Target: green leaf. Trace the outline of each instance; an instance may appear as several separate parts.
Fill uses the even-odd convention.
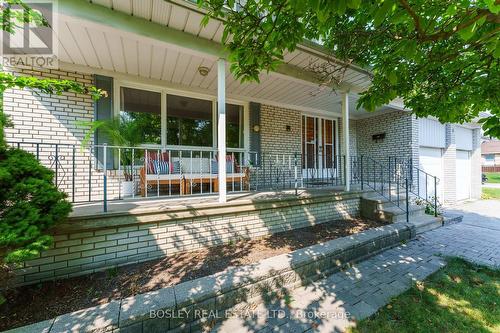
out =
[[[458,32],[459,36],[464,40],[466,41],[472,38],[475,32],[476,24],[475,22],[474,24],[472,24],[466,28],[459,31]]]
[[[394,4],[392,0],[386,0],[381,7],[377,10],[375,15],[374,18],[374,23],[375,27],[377,27],[381,25],[381,24],[390,13],[392,13],[391,9],[393,5]]]
[[[500,57],[500,43],[498,40],[496,43],[496,47],[494,53],[493,51],[493,56],[495,59],[499,59]]]
[[[208,23],[210,18],[208,15],[205,15],[202,19],[200,23],[200,27],[201,26],[205,27]]]
[[[391,71],[388,76],[389,82],[394,85],[396,84],[398,80],[397,73],[395,71]]]
[[[457,4],[450,4],[452,5],[448,6],[447,11],[446,9],[445,15],[450,16],[456,15],[454,14],[456,13],[458,8]]]
[[[346,11],[347,7],[346,0],[336,0],[338,5],[338,9],[337,13],[340,15],[344,15]]]
[[[348,0],[347,3],[347,7],[353,9],[357,9],[359,8],[361,4],[361,0]]]

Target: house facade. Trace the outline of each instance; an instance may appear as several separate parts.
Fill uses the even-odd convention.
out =
[[[484,170],[487,171],[487,168],[493,168],[498,167],[500,170],[500,141],[496,140],[487,140],[481,143],[481,162]]]
[[[119,265],[154,259],[181,251],[189,251],[243,238],[251,238],[338,219],[361,215],[363,196],[368,190],[382,195],[390,204],[391,221],[407,220],[416,210],[409,206],[410,196],[432,206],[480,197],[481,176],[480,129],[476,124],[441,124],[433,119],[416,119],[398,99],[372,112],[355,108],[359,95],[369,87],[371,74],[362,68],[349,66],[342,85],[322,88],[308,66],[327,62],[327,57],[318,45],[305,43],[284,57],[284,63],[274,72],[260,74],[260,82],[241,83],[231,75],[221,40],[224,22],[211,19],[206,27],[199,26],[204,14],[197,6],[185,1],[146,0],[138,2],[68,0],[59,2],[57,19],[58,68],[43,68],[24,66],[4,67],[5,71],[21,75],[71,80],[105,90],[108,95],[95,103],[88,95],[70,93],[48,95],[28,90],[10,89],[3,94],[3,107],[15,126],[6,129],[7,142],[30,152],[53,171],[56,184],[74,204],[74,212],[67,223],[57,228],[54,247],[17,270],[17,283],[22,284],[86,274]],[[118,119],[119,131],[131,145],[117,145],[104,130],[93,133],[89,145],[82,145],[90,121]]]
[[[29,91],[11,90],[4,94],[4,109],[12,118],[15,127],[7,130],[7,140],[31,151],[56,171],[56,182],[68,192],[74,201],[97,200],[105,194],[111,199],[133,196],[200,194],[260,188],[274,180],[290,187],[314,184],[311,179],[342,178],[342,183],[349,188],[353,172],[350,160],[355,156],[367,156],[388,165],[411,161],[411,165],[422,170],[409,172],[418,187],[435,186],[422,179],[426,173],[438,177],[439,199],[447,203],[479,197],[479,130],[477,126],[442,125],[431,119],[418,120],[397,100],[372,113],[356,109],[357,96],[370,85],[370,73],[353,66],[348,69],[342,87],[319,87],[316,78],[306,69],[310,64],[327,61],[317,45],[301,45],[297,50],[285,56],[285,63],[275,72],[261,75],[260,83],[241,84],[230,74],[220,42],[224,23],[212,19],[206,27],[199,26],[204,13],[188,2],[145,1],[132,7],[123,2],[93,2],[73,0],[59,3],[58,24],[59,68],[48,69],[17,66],[4,69],[20,75],[33,75],[45,78],[71,79],[87,85],[93,84],[107,92],[108,96],[95,103],[88,96],[66,93],[61,96],[44,96]],[[86,130],[81,122],[110,119],[116,117],[132,121],[140,133],[138,143],[142,149],[114,148],[104,133],[97,133],[93,139],[94,149],[80,149]],[[160,162],[169,163],[169,175],[157,176]],[[249,180],[247,165],[261,166]],[[232,162],[216,163],[221,154],[229,155]],[[127,178],[133,178],[132,190],[122,187]],[[108,175],[105,191],[102,176],[103,167]],[[141,158],[128,172],[130,161]],[[226,125],[220,127],[222,110]],[[466,180],[466,186],[460,186],[458,180]],[[225,145],[218,144],[224,136]]]

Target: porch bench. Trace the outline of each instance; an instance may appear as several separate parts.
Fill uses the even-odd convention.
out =
[[[140,170],[140,182],[141,196],[145,196],[148,185],[179,185],[179,195],[192,194],[192,186],[197,184],[201,185],[209,183],[211,192],[218,192],[219,188],[218,166],[216,160],[205,158],[196,158],[192,159],[186,158],[174,158],[169,162],[165,162],[170,160],[167,153],[162,153],[159,158],[155,153],[148,153],[148,158],[144,165]],[[232,182],[239,184],[241,189],[249,189],[249,177],[250,175],[249,168],[238,166],[235,160],[229,154],[226,158],[226,180],[228,184]],[[166,165],[160,168],[158,161]],[[173,167],[170,163],[174,164],[177,167]]]
[[[208,173],[196,174],[183,174],[185,187],[183,191],[184,194],[191,194],[191,184],[210,184],[212,192],[219,192],[219,178],[217,173]],[[226,181],[229,185],[232,182],[240,184],[242,190],[244,189],[249,190],[249,168],[242,168],[242,172],[236,172],[226,173]]]
[[[184,195],[185,183],[185,179],[181,173],[177,174],[146,174],[146,168],[142,167],[140,170],[140,184],[141,196],[146,196],[146,192],[148,184],[155,185],[179,185],[180,195]]]

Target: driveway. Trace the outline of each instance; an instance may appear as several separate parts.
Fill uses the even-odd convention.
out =
[[[462,222],[436,229],[419,235],[416,239],[376,255],[347,269],[315,282],[308,286],[298,288],[292,291],[290,296],[291,304],[280,302],[254,309],[259,315],[247,319],[231,318],[213,328],[212,332],[308,332],[343,332],[352,322],[352,318],[361,319],[368,317],[389,302],[391,298],[407,290],[417,280],[422,280],[445,265],[444,256],[458,256],[473,262],[500,269],[500,200],[483,200],[462,204],[458,207],[446,209],[450,213],[459,213],[465,215]]]

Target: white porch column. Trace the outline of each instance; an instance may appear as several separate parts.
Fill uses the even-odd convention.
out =
[[[351,171],[350,156],[350,152],[349,145],[350,147],[349,138],[349,102],[348,100],[349,96],[348,92],[343,92],[341,101],[342,115],[342,122],[343,144],[343,148],[345,156],[345,191],[350,191]]]
[[[218,83],[217,87],[218,97],[218,134],[217,138],[218,150],[218,167],[219,187],[218,185],[219,193],[219,203],[225,203],[227,198],[226,173],[226,111],[225,104],[226,106],[225,89],[225,59],[218,59],[217,76]]]

